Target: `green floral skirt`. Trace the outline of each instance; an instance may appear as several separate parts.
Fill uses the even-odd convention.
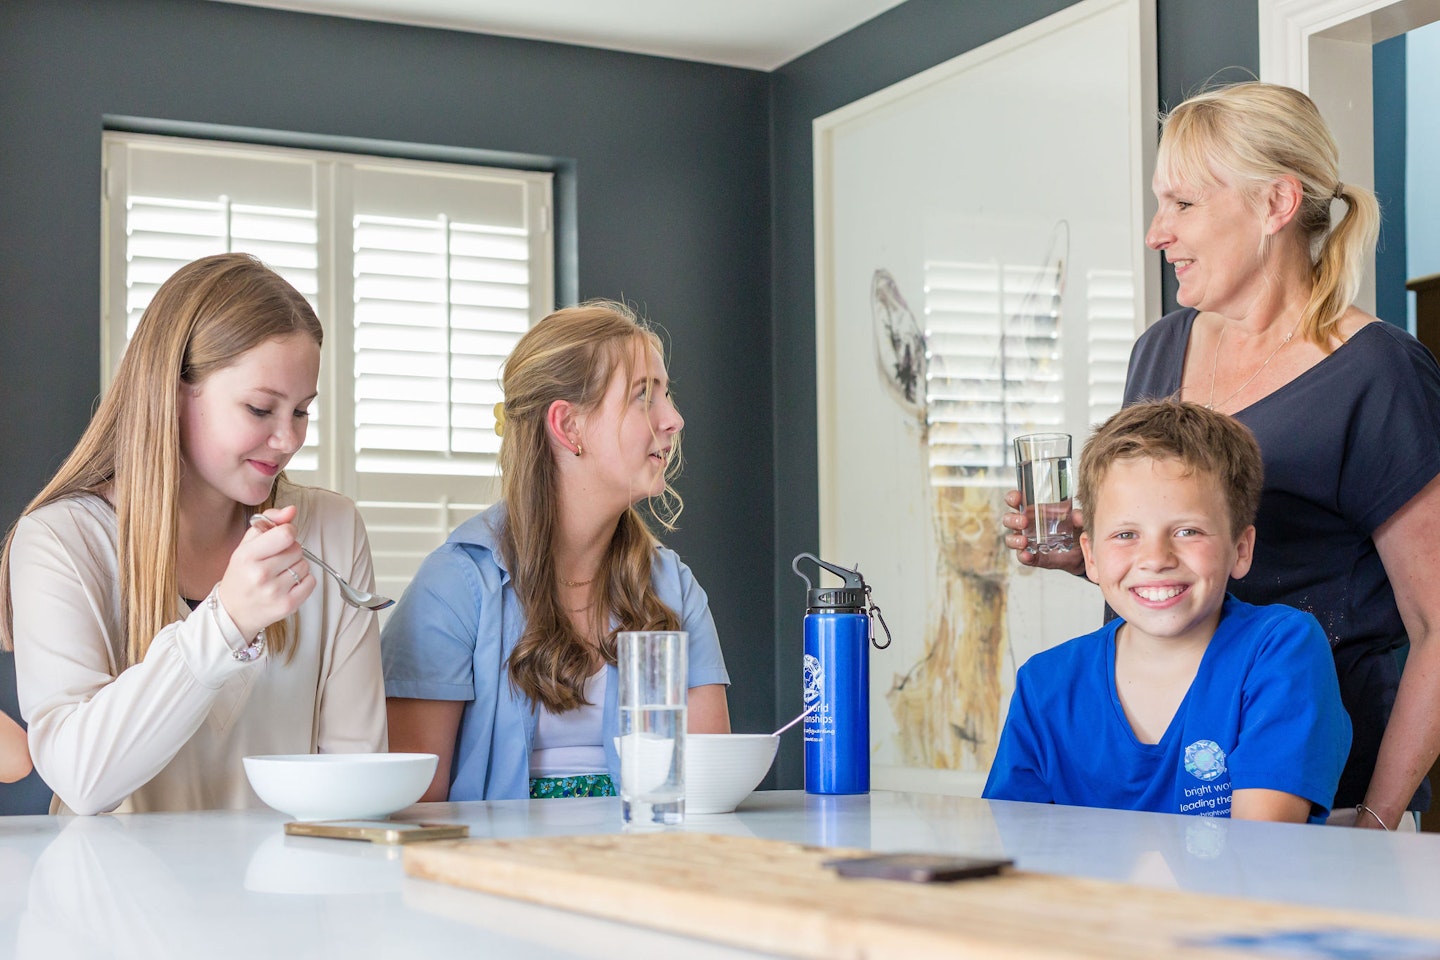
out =
[[[609,774],[597,774],[565,777],[530,778],[529,796],[534,799],[578,797],[597,797],[616,796],[617,792]]]

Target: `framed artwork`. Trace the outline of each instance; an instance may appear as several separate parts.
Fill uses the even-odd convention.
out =
[[[1130,345],[1159,309],[1159,260],[1142,243],[1153,205],[1149,187],[1157,132],[1154,0],[1087,0],[814,121],[821,556],[862,570],[894,633],[892,647],[871,653],[872,782],[876,787],[978,794],[991,763],[1018,665],[1036,651],[1100,627],[1104,605],[1097,589],[1079,578],[1021,567],[1002,544],[1003,493],[1016,487],[1011,438],[1040,430],[1071,433],[1077,456],[1089,428],[1119,408]]]

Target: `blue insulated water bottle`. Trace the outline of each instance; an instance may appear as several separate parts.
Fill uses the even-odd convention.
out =
[[[879,611],[869,600],[870,589],[858,572],[825,562],[807,552],[796,556],[791,567],[807,584],[807,611],[804,621],[803,681],[805,707],[811,711],[804,721],[806,793],[827,795],[868,793],[870,786],[869,701],[868,649],[874,635],[868,610]],[[841,587],[815,587],[798,566],[806,559],[843,578]]]

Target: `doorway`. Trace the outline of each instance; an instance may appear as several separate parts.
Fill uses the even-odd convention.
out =
[[[1374,147],[1373,68],[1373,45],[1440,20],[1440,0],[1259,0],[1260,79],[1285,84],[1307,92],[1317,103],[1335,134],[1342,162],[1341,179],[1375,189]],[[1374,262],[1370,263],[1356,303],[1364,310],[1376,311]]]

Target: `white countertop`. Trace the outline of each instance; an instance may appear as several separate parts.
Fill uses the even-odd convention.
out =
[[[404,877],[397,847],[283,836],[284,814],[261,810],[64,818],[0,817],[0,956],[61,960],[71,957],[171,958],[384,958],[513,957],[735,958],[746,953]],[[1269,824],[887,792],[858,797],[820,798],[797,792],[754,793],[735,814],[689,817],[683,829],[887,851],[914,850],[1015,858],[1018,868],[1192,891],[1370,911],[1431,920],[1440,918],[1440,835],[1404,835],[1326,827]],[[615,798],[416,805],[399,819],[466,822],[473,837],[612,833],[620,830],[619,802]]]

